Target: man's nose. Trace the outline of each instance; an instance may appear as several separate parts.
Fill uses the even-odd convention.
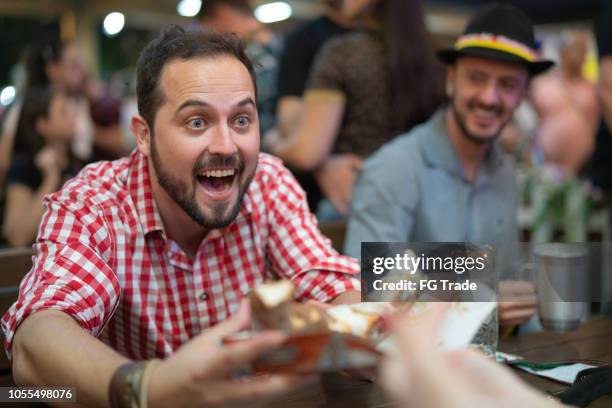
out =
[[[484,88],[480,94],[480,101],[485,105],[490,107],[494,107],[500,104],[500,96],[498,86],[494,82],[490,82],[492,83],[487,84]]]
[[[227,125],[221,125],[223,126],[218,126],[215,130],[208,148],[209,153],[213,154],[222,155],[230,155],[236,153],[238,149],[233,139],[232,132]]]

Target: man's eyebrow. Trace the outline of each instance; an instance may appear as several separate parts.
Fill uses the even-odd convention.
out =
[[[466,72],[471,74],[484,75],[488,75],[488,72],[479,68],[473,67],[469,68],[466,68]]]
[[[256,105],[254,101],[251,97],[248,97],[238,102],[237,106],[239,107],[243,107],[247,105],[252,105],[254,108]]]
[[[189,99],[180,104],[178,108],[177,107],[176,112],[178,112],[185,108],[193,106],[204,107],[208,107],[212,106],[208,103],[200,100],[193,99]]]
[[[176,111],[177,113],[184,109],[188,107],[192,107],[192,106],[209,108],[213,106],[212,105],[204,101],[199,100],[195,99],[189,99],[180,104]],[[236,103],[238,107],[243,107],[249,105],[256,106],[255,102],[250,96]]]

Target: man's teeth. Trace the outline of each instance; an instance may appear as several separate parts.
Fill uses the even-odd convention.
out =
[[[477,116],[488,118],[492,118],[497,116],[497,113],[493,110],[476,109],[475,111],[474,111]]]
[[[208,170],[200,173],[200,176],[207,177],[225,177],[232,176],[236,173],[234,169],[228,169],[226,170]]]

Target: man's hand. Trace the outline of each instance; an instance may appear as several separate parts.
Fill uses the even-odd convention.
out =
[[[56,148],[52,146],[46,146],[41,149],[38,153],[35,158],[35,164],[42,173],[44,177],[60,176],[63,165],[61,158]]]
[[[438,303],[418,319],[402,317],[393,322],[393,335],[398,347],[398,353],[385,357],[381,369],[380,378],[382,383],[392,396],[399,400],[398,406],[426,408],[486,408],[490,407],[503,408],[528,407],[533,408],[548,408],[561,407],[541,394],[529,388],[508,370],[478,352],[473,350],[451,351],[440,351],[432,340],[437,337],[446,309],[446,305]]]
[[[248,340],[222,346],[222,339],[247,327],[251,321],[248,305],[245,301],[238,313],[210,330],[194,338],[179,349],[176,353],[154,369],[151,378],[149,396],[150,406],[155,407],[178,406],[217,406],[228,403],[238,403],[286,392],[304,381],[304,377],[293,375],[264,375],[239,379],[231,377],[233,373],[245,367],[263,353],[281,345],[286,338],[283,334],[276,332],[264,332]]]
[[[347,215],[351,203],[354,181],[363,164],[363,160],[359,157],[353,154],[345,154],[334,156],[325,161],[321,167],[315,173],[315,177],[320,188],[326,198],[328,198],[341,215]]]
[[[499,285],[499,300],[498,304],[499,312],[499,321],[502,326],[518,325],[527,323],[534,314],[536,310],[537,302],[537,298],[533,284],[525,281],[502,281]]]

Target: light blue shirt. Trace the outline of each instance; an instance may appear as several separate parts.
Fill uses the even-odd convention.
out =
[[[447,134],[445,119],[446,109],[442,108],[435,113],[430,120],[388,143],[367,160],[356,182],[345,244],[345,254],[360,258],[361,242],[469,242],[492,245],[496,251],[496,268],[498,276],[507,276],[515,271],[519,261],[518,232],[516,217],[518,199],[513,159],[502,151],[500,146],[495,143],[479,167],[474,182],[470,182],[466,177]]]

